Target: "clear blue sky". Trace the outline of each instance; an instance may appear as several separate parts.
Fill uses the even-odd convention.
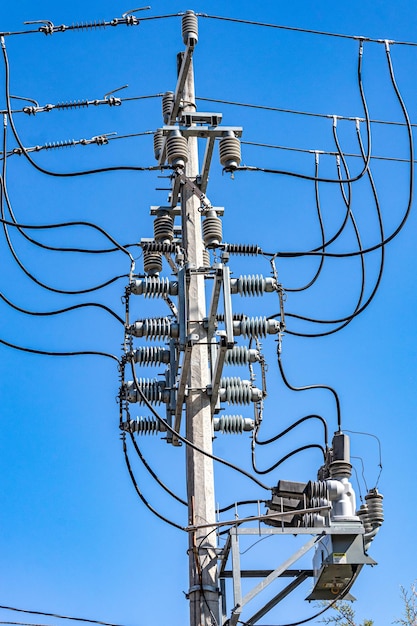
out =
[[[102,357],[55,358],[25,354],[0,345],[0,388],[2,409],[0,539],[1,605],[86,617],[131,626],[188,624],[186,536],[153,517],[137,499],[124,463],[118,427],[118,364]],[[378,626],[388,625],[401,614],[400,585],[407,587],[417,578],[414,489],[417,340],[415,330],[417,253],[415,242],[417,219],[413,210],[401,233],[386,247],[386,265],[380,289],[369,307],[342,331],[324,338],[284,337],[283,360],[288,378],[295,386],[319,383],[335,387],[341,399],[343,428],[375,434],[381,440],[383,471],[378,485],[384,497],[386,521],[369,552],[379,566],[365,569],[354,586],[358,616],[373,618]],[[194,56],[197,96],[322,114],[364,117],[357,82],[358,41],[230,23],[200,18],[200,39]],[[7,37],[11,94],[34,99],[40,104],[100,99],[108,92],[126,84],[130,87],[116,95],[125,98],[158,94],[176,88],[176,53],[183,49],[180,18],[143,21],[138,27]],[[21,223],[40,224],[81,220],[97,223],[124,245],[153,235],[149,205],[165,204],[167,183],[154,172],[117,172],[73,178],[54,178],[38,172],[20,155],[11,155],[7,162],[7,188],[15,215]],[[270,252],[309,249],[320,244],[313,183],[285,176],[246,172],[223,176],[215,155],[207,193],[213,205],[225,207],[223,229],[225,241],[255,243]],[[138,16],[163,15],[187,10],[323,31],[402,41],[417,41],[417,14],[414,1],[290,2],[200,1],[187,5],[168,0],[154,3],[151,10]],[[162,125],[160,98],[126,101],[120,106],[15,115],[15,122],[25,147],[90,138],[110,132],[115,137],[152,131]],[[26,316],[0,302],[1,339],[23,346],[50,351],[96,350],[119,355],[124,327],[103,310],[87,308],[48,318]],[[199,109],[223,113],[224,124],[244,127],[243,140],[309,150],[335,151],[331,119],[267,111],[199,101]],[[39,249],[11,230],[11,239],[22,262],[41,281],[59,289],[84,289],[130,271],[125,255],[62,254]],[[288,291],[286,312],[329,320],[352,314],[360,290],[360,262],[356,260],[327,259],[318,284],[299,294]],[[12,303],[33,311],[55,310],[81,302],[101,302],[123,316],[124,279],[86,296],[59,295],[40,288],[24,275],[12,258],[2,232],[0,248],[0,290]],[[33,159],[46,169],[63,172],[119,165],[154,166],[152,136],[114,139],[104,146],[84,145],[32,153]],[[275,343],[264,342],[268,365],[268,389],[263,428],[265,439],[307,413],[322,413],[332,433],[337,428],[334,404],[327,391],[292,393],[282,385],[275,358]],[[1,8],[0,31],[21,31],[25,20],[47,19],[58,25],[114,18],[135,7],[110,0],[58,2],[21,0]],[[384,44],[364,43],[363,81],[371,119],[405,122],[389,78]],[[408,203],[409,169],[406,162],[371,161],[387,236],[400,224]],[[145,457],[171,487],[185,497],[184,449],[173,449],[157,437],[140,439]],[[244,164],[314,175],[314,154],[242,145]],[[417,121],[415,72],[417,47],[393,45],[391,51],[396,78],[412,122]],[[365,248],[378,242],[379,232],[367,177],[352,185],[352,207]],[[373,155],[409,159],[406,127],[372,124]],[[222,506],[238,499],[266,497],[256,486],[221,467],[216,467],[217,498]],[[106,239],[84,227],[34,234],[40,241],[57,246],[107,247]],[[318,425],[305,426],[258,456],[259,467],[266,467],[297,446],[323,440]],[[314,449],[296,457],[265,479],[271,485],[280,479],[313,480],[321,458]],[[146,497],[161,513],[185,525],[186,511],[163,494],[135,461],[135,473]],[[317,268],[317,259],[277,260],[279,279],[288,290],[308,282]],[[316,609],[302,600],[310,591],[307,582],[299,593],[263,620],[265,624],[281,624],[310,616]],[[380,469],[376,439],[352,435],[352,454],[363,459],[366,484],[373,488]],[[250,438],[248,434],[216,438],[214,452],[250,470]],[[345,210],[338,185],[318,186],[327,233],[335,232]],[[248,553],[248,566],[276,567],[285,557],[285,545],[268,540]],[[251,315],[268,315],[278,310],[275,297],[267,293],[262,299],[236,300],[236,311],[250,306]],[[339,120],[337,129],[344,152],[359,153],[354,122]],[[234,273],[269,273],[269,262],[247,257],[231,262]],[[372,292],[380,258],[378,251],[367,256],[365,298]],[[317,334],[335,326],[304,324],[288,316],[288,330]],[[137,318],[165,313],[154,302],[133,302]],[[357,249],[351,227],[331,250],[338,252]],[[320,156],[320,174],[333,179],[337,174],[334,157]],[[5,108],[4,65],[0,66],[0,110]],[[363,168],[360,158],[347,160],[352,176]],[[19,615],[2,610],[0,620],[19,621]],[[360,461],[355,460],[362,496],[365,492]],[[9,127],[7,150],[17,147]],[[51,625],[58,622],[35,616],[34,622]],[[132,416],[141,415],[141,407],[132,407]],[[139,374],[148,378],[157,374],[145,370]],[[14,109],[27,104],[12,100]],[[359,503],[359,485],[352,477]]]

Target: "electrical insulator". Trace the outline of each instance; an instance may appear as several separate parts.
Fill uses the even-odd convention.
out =
[[[166,277],[150,276],[143,279],[139,279],[133,280],[130,284],[130,290],[133,295],[143,295],[146,297],[155,297],[169,295],[178,295],[178,281],[171,281]]]
[[[228,243],[223,245],[223,250],[228,253],[231,254],[239,255],[256,256],[262,253],[262,251],[260,247],[256,245],[246,244],[232,244]]]
[[[198,22],[196,14],[193,11],[187,10],[182,19],[182,31],[183,41],[186,46],[189,40],[191,45],[195,45],[198,41]]]
[[[240,164],[241,160],[241,148],[239,139],[234,135],[233,131],[228,131],[220,140],[219,144],[220,156],[220,162],[224,169],[229,172],[235,171]]]
[[[158,252],[172,254],[178,253],[178,244],[172,243],[164,243],[152,241],[147,241],[145,242],[141,242],[141,246],[143,251],[154,252]]]
[[[329,468],[330,478],[336,478],[350,477],[352,473],[352,466],[349,462],[342,460],[335,460],[330,463]]]
[[[376,488],[371,490],[365,497],[365,500],[368,507],[369,515],[370,520],[373,528],[380,527],[384,520],[383,505],[382,503],[383,497]]]
[[[217,215],[215,210],[210,209],[207,213],[205,218],[202,223],[203,239],[206,247],[211,248],[219,246],[222,240],[222,224],[221,220]]]
[[[169,401],[169,391],[165,389],[165,382],[157,379],[144,379],[140,378],[137,382],[140,390],[147,401],[154,404],[158,404]],[[138,390],[134,381],[126,381],[124,384],[124,390],[126,399],[132,403],[139,403],[143,404],[145,402],[141,394]]]
[[[240,434],[246,431],[252,431],[254,428],[254,420],[250,418],[245,418],[241,415],[223,415],[219,418],[213,418],[213,427],[214,431],[219,432],[226,434]]]
[[[159,161],[161,154],[162,148],[164,143],[164,139],[163,134],[161,129],[158,129],[154,134],[153,139],[154,151],[154,155],[156,160]]]
[[[226,351],[225,362],[226,365],[246,365],[260,360],[260,354],[258,350],[254,349],[249,349],[245,346],[234,346],[233,348]]]
[[[177,167],[183,167],[188,160],[188,146],[187,139],[181,135],[179,130],[171,131],[167,138],[166,144],[167,148],[167,159],[170,166],[174,168]]]
[[[271,277],[264,278],[263,276],[257,275],[253,275],[251,276],[241,276],[238,278],[233,278],[230,280],[231,292],[233,294],[239,294],[242,296],[249,296],[262,295],[266,292],[273,292],[276,288],[276,280]]]
[[[203,263],[204,267],[210,267],[211,265],[210,260],[210,256],[209,252],[205,247],[203,250]]]
[[[134,350],[132,354],[134,362],[140,365],[144,366],[151,365],[168,364],[170,361],[170,351],[162,347],[146,346]]]
[[[144,272],[152,276],[159,274],[162,270],[162,256],[160,252],[147,251],[143,250],[143,260]]]
[[[247,318],[240,321],[233,321],[233,334],[237,336],[241,335],[241,336],[254,338],[261,337],[265,337],[269,334],[277,334],[280,330],[280,323],[274,319],[261,318],[255,317],[257,318]]]
[[[232,377],[230,378],[222,378],[220,384],[219,397],[221,402],[227,401],[230,404],[248,404],[251,402],[258,402],[263,398],[263,394],[262,390],[252,386],[249,380],[242,380],[237,377]]]
[[[357,515],[360,519],[364,527],[365,533],[370,533],[373,529],[371,519],[369,514],[369,510],[367,504],[362,504],[358,511],[356,513]]]
[[[174,92],[168,91],[164,93],[162,100],[162,109],[164,124],[167,125],[169,124],[172,111],[174,102]]]
[[[151,417],[140,417],[135,420],[131,420],[124,425],[123,429],[131,432],[143,435],[152,435],[156,434],[160,432],[166,432],[166,427],[163,422]]]
[[[174,237],[174,220],[168,211],[160,211],[154,221],[154,235],[155,241],[163,243],[171,243]]]
[[[127,328],[127,332],[136,337],[146,337],[149,339],[167,339],[171,337],[178,338],[179,334],[179,328],[178,324],[174,323],[168,318],[153,318],[142,320],[136,322]]]

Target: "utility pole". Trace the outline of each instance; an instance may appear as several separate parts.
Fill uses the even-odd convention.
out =
[[[280,579],[294,578],[244,622],[255,624],[307,579],[313,577],[313,589],[307,600],[331,600],[345,597],[363,566],[375,563],[366,553],[383,520],[382,497],[375,488],[366,495],[366,503],[356,512],[355,495],[350,480],[351,471],[349,439],[341,430],[340,422],[329,448],[326,433],[324,465],[318,469],[317,480],[301,482],[279,480],[276,486],[269,487],[236,466],[225,463],[245,475],[271,494],[266,513],[260,514],[258,500],[256,514],[220,522],[216,521],[212,440],[214,431],[232,435],[253,430],[252,451],[261,424],[266,387],[266,372],[261,341],[285,331],[283,290],[272,261],[271,276],[232,276],[229,262],[234,254],[259,255],[259,246],[223,242],[221,218],[224,208],[212,206],[206,195],[209,171],[215,143],[218,139],[220,162],[224,171],[233,173],[240,165],[240,127],[221,125],[222,114],[196,111],[193,60],[193,52],[198,40],[197,15],[188,10],[182,18],[182,32],[185,51],[178,55],[178,75],[175,91],[165,91],[162,102],[164,125],[154,134],[154,151],[160,167],[169,166],[171,186],[167,205],[150,207],[154,217],[154,239],[142,239],[145,276],[132,280],[126,292],[126,320],[130,319],[129,299],[131,295],[162,297],[171,310],[169,316],[138,320],[126,326],[126,362],[131,362],[135,380],[125,381],[123,368],[121,394],[121,428],[132,434],[166,433],[165,440],[175,446],[186,445],[187,527],[181,526],[166,518],[167,522],[188,533],[189,598],[190,626],[236,626],[255,598]],[[277,567],[275,554],[270,569],[241,568],[240,537],[299,535],[313,535],[311,539]],[[253,317],[233,313],[232,295],[261,296],[268,293],[278,295],[281,317]],[[230,404],[254,405],[253,418],[236,415],[217,416],[226,402]],[[135,365],[165,365],[164,376],[151,380],[135,376]],[[128,402],[145,404],[154,415],[129,420]],[[223,376],[223,367],[250,366],[250,380]],[[315,546],[314,569],[292,566]],[[133,338],[165,341],[158,347],[143,346],[133,349]],[[242,577],[262,579],[244,595]],[[216,547],[219,524],[224,527],[225,543],[221,551]],[[203,164],[199,167],[198,140],[206,142]],[[253,365],[260,369],[261,388],[256,387],[252,369]],[[160,276],[164,262],[168,262],[173,279]],[[166,404],[166,418],[153,409],[152,404]],[[226,599],[233,591],[232,609],[228,612]],[[211,301],[206,306],[206,287],[211,287]],[[182,224],[175,229],[174,220],[179,217]],[[185,426],[181,423],[185,406]],[[128,418],[123,422],[123,409]],[[238,342],[249,342],[249,347]]]
[[[208,453],[212,454],[212,422],[209,396],[206,391],[209,384],[208,353],[207,331],[204,326],[206,315],[205,282],[204,274],[197,270],[203,266],[203,244],[200,207],[201,203],[191,189],[183,185],[181,192],[182,234],[188,261],[187,276],[188,288],[187,309],[188,331],[188,340],[192,342],[191,355],[191,362],[186,403],[186,436],[189,441]],[[206,528],[189,533],[189,574],[190,626],[208,626],[214,623],[219,623],[219,601],[216,547],[216,533]],[[215,509],[213,460],[187,445],[186,464],[189,526],[207,525],[215,521]],[[194,183],[199,172],[197,137],[189,136],[188,141],[188,160],[185,166],[185,174]],[[183,113],[195,112],[195,99],[193,62],[191,62],[188,71],[183,94]]]

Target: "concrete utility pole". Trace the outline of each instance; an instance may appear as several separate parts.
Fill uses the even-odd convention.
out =
[[[188,336],[192,342],[188,396],[186,402],[186,438],[205,452],[212,453],[212,426],[210,400],[206,390],[209,383],[207,332],[203,321],[206,317],[205,283],[204,275],[196,270],[203,266],[203,252],[204,248],[202,236],[200,202],[191,189],[184,184],[181,191],[181,203],[183,239],[188,259],[188,295],[187,308]],[[189,534],[189,574],[190,626],[211,626],[219,622],[219,600],[216,547],[216,532],[211,532],[207,527]],[[189,525],[215,524],[214,477],[212,459],[187,446],[187,480]],[[185,167],[185,175],[194,182],[199,172],[197,137],[188,137],[188,161]],[[192,62],[188,71],[183,96],[184,112],[195,112],[194,72]]]

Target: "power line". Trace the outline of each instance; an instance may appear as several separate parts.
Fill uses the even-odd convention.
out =
[[[0,606],[0,609],[22,613],[52,617],[59,619],[64,619],[74,621],[79,621],[88,623],[97,624],[103,626],[123,626],[123,625],[106,622],[92,619],[76,617],[67,616],[53,613],[37,611],[30,610],[18,608],[7,606]],[[2,622],[5,623],[11,623],[9,622]]]
[[[291,31],[308,34],[345,39],[365,42],[369,42],[383,44],[389,43],[392,44],[416,47],[417,46],[417,42],[397,41],[389,39],[373,38],[363,36],[359,36],[305,28],[288,26],[261,22],[250,20],[220,16],[211,15],[203,13],[197,13],[196,15],[203,18],[229,22],[275,29]]]

